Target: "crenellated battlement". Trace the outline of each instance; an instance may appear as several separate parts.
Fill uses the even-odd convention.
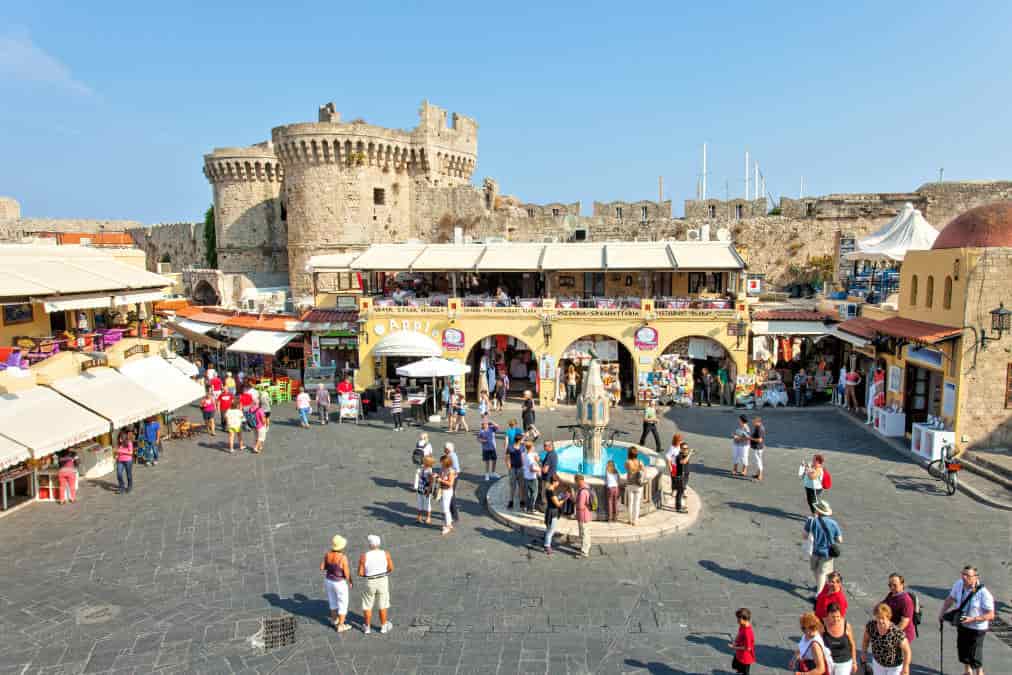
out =
[[[283,179],[283,170],[270,141],[245,148],[216,148],[210,153],[204,156],[204,174],[211,183],[264,181],[281,183]]]

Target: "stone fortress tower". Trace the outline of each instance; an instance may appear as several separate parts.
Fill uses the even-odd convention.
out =
[[[270,141],[244,148],[217,148],[204,157],[204,174],[213,186],[216,243],[219,269],[226,273],[246,274],[284,271],[287,267],[282,235],[284,216],[281,196],[283,171]]]
[[[344,251],[379,242],[401,241],[421,236],[417,207],[426,191],[469,184],[477,161],[477,124],[474,120],[454,113],[450,119],[445,110],[423,101],[419,112],[420,124],[411,131],[383,128],[357,120],[342,122],[333,102],[320,107],[318,122],[283,125],[272,129],[273,147],[283,171],[288,234],[287,241],[289,277],[294,299],[311,293],[311,279],[304,269],[310,256],[321,253]]]

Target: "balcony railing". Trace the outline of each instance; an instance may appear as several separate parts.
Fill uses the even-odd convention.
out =
[[[540,298],[498,298],[491,296],[465,296],[460,299],[460,305],[456,311],[461,314],[473,314],[520,315],[545,313],[547,304],[557,316],[584,317],[594,316],[641,317],[644,307],[652,307],[652,313],[658,317],[703,318],[733,318],[737,315],[734,300],[724,297],[661,297],[646,301],[638,297],[605,297],[575,298],[561,297],[547,300]],[[419,297],[402,293],[398,296],[377,296],[372,298],[374,312],[390,314],[445,314],[450,300],[446,295]]]

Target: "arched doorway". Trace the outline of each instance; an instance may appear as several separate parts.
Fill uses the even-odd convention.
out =
[[[193,298],[198,305],[211,306],[217,306],[219,303],[219,296],[212,286],[205,280],[200,280],[195,287],[193,293]]]
[[[669,398],[669,403],[704,405],[708,403],[703,397],[704,389],[701,385],[704,375],[708,373],[722,384],[713,383],[710,390],[710,403],[733,405],[737,368],[735,361],[726,347],[714,339],[703,336],[687,336],[677,339],[667,345],[655,364],[653,381],[663,385],[662,399]],[[726,377],[727,389],[722,385]]]
[[[636,392],[636,370],[632,355],[627,347],[619,340],[607,335],[594,334],[583,336],[569,344],[562,353],[558,369],[559,385],[557,389],[557,397],[560,402],[575,403],[567,389],[567,378],[572,365],[576,375],[577,383],[577,395],[581,386],[590,357],[590,349],[593,349],[601,363],[602,378],[606,388],[611,393],[614,404],[635,402]]]
[[[527,389],[535,392],[537,372],[537,362],[531,347],[523,339],[503,334],[496,334],[483,337],[474,344],[469,352],[465,363],[471,366],[471,372],[467,375],[466,396],[478,400],[481,392],[487,390],[493,397],[498,380],[503,380],[504,386],[508,383],[508,387],[505,393],[506,398],[522,396],[522,392]]]

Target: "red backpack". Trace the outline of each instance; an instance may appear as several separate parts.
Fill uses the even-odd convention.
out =
[[[831,475],[829,471],[823,468],[822,482],[822,486],[824,490],[828,490],[832,488],[832,479]]]

